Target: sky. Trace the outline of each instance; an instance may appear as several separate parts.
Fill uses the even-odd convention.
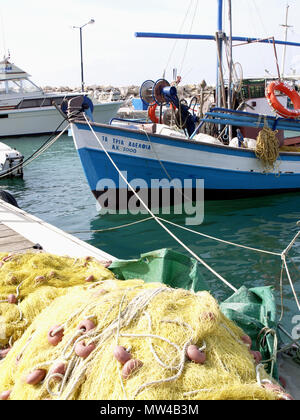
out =
[[[162,39],[136,38],[134,32],[154,32],[214,35],[217,30],[217,0],[28,0],[0,0],[0,53],[2,57],[10,51],[11,61],[31,75],[34,82],[40,86],[80,86],[81,78],[79,29],[72,28],[81,26],[93,19],[96,23],[85,26],[82,31],[83,43],[84,79],[86,85],[117,86],[140,85],[147,79],[157,80],[164,75],[167,80],[172,81],[173,67],[181,75],[183,84],[192,84],[199,83],[204,79],[209,84],[214,84],[216,76],[216,50],[214,41],[178,41]],[[285,23],[286,8],[289,4],[288,18],[288,41],[300,42],[300,0],[232,0],[233,34],[239,36],[266,38],[272,36],[283,41],[286,30],[280,25]],[[233,47],[233,58],[242,77],[260,77],[266,75],[266,70],[273,75],[277,74],[276,60],[273,45],[254,44]],[[295,71],[300,74],[300,47],[287,47],[285,66],[286,74]],[[225,33],[229,31],[228,16],[228,0],[223,0],[225,6],[223,16]],[[279,45],[276,49],[279,67],[282,68],[283,47]]]

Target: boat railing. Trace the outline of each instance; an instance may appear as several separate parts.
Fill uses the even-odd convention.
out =
[[[204,116],[205,117],[199,119],[200,123],[195,130],[191,137],[192,138],[205,123],[221,125],[228,125],[242,127],[250,127],[259,128],[268,127],[274,130],[278,130],[295,131],[300,132],[300,127],[299,120],[295,119],[290,119],[278,117],[247,112],[216,107],[209,110]]]

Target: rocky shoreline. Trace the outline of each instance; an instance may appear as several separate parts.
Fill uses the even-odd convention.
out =
[[[121,87],[115,87],[110,85],[106,86],[100,85],[91,85],[85,87],[86,94],[90,96],[95,102],[99,102],[107,100],[123,100],[125,101],[134,98],[139,98],[140,92],[140,86],[134,85],[127,86]],[[214,88],[207,86],[205,81],[203,81],[199,84],[180,85],[177,87],[178,93],[179,98],[190,98],[195,96],[199,98],[204,94],[212,94]],[[46,92],[56,92],[79,93],[81,92],[81,87],[76,87],[72,88],[67,86],[54,87],[48,86],[41,88]]]

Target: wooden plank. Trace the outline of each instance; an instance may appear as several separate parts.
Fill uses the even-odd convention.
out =
[[[0,233],[0,238],[4,238],[14,236],[19,236],[19,234],[15,232],[10,229],[6,229],[8,230],[1,230]]]
[[[23,252],[31,249],[34,251],[32,247],[33,247],[34,244],[26,239],[24,237],[17,233],[13,230],[5,225],[1,223],[0,226],[0,252]]]
[[[16,243],[20,242],[24,242],[25,241],[32,246],[35,245],[30,242],[30,241],[24,239],[21,235],[15,234],[7,237],[1,238],[0,239],[0,245],[5,245],[10,246],[8,245]]]
[[[7,226],[1,223],[0,224],[0,232],[4,231],[5,230],[9,229]]]
[[[32,244],[29,241],[25,240],[22,241],[9,244],[1,244],[0,247],[0,252],[10,252],[8,253],[14,252],[16,252],[28,250],[36,251],[32,248]]]

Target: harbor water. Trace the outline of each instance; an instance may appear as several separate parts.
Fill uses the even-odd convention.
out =
[[[71,137],[64,135],[38,158],[24,168],[24,179],[0,179],[0,188],[9,191],[15,198],[22,209],[56,226],[121,259],[137,258],[140,254],[154,250],[168,247],[179,252],[188,253],[153,220],[114,230],[107,229],[144,219],[146,215],[99,215],[94,197],[90,191]],[[219,201],[206,201],[204,208],[204,220],[202,224],[190,228],[209,235],[248,246],[281,253],[292,239],[299,228],[296,224],[300,217],[300,193],[289,194],[247,199]],[[243,285],[247,287],[274,285],[280,313],[280,283],[281,261],[280,256],[264,254],[219,243],[171,226],[168,226],[180,239],[228,281],[237,288]],[[284,275],[283,284],[284,309],[283,324],[290,333],[295,325],[295,316],[298,312],[288,279]],[[47,136],[39,137],[24,137],[0,140],[21,152],[27,158],[46,141]],[[300,297],[300,240],[293,247],[289,254],[288,263],[297,294]],[[203,278],[207,281],[214,296],[221,301],[233,292],[203,266],[202,271]],[[184,226],[186,215],[161,215],[173,222]]]

